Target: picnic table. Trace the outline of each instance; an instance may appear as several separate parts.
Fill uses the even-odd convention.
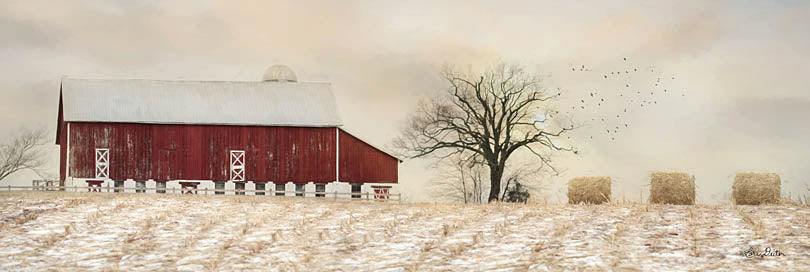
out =
[[[101,184],[105,181],[103,180],[87,180],[88,188],[88,192],[101,192]]]
[[[181,194],[197,194],[199,182],[178,182],[181,186]]]

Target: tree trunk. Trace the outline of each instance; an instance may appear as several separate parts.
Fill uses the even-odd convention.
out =
[[[500,184],[503,172],[503,167],[499,166],[494,166],[490,165],[490,181],[491,181],[489,197],[488,202],[498,201],[500,193]]]

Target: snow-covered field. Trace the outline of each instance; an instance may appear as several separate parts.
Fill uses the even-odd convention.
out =
[[[810,207],[786,205],[770,206],[677,206],[616,203],[596,206],[528,204],[524,205],[400,204],[342,200],[261,196],[203,196],[66,193],[52,192],[10,192],[0,195],[0,270],[22,271],[39,270],[142,270],[217,271],[221,270],[284,271],[421,271],[438,270],[461,271],[552,271],[565,270],[620,271],[751,270],[810,271]],[[785,256],[743,257],[738,253],[751,247],[762,252],[767,246],[779,250]]]

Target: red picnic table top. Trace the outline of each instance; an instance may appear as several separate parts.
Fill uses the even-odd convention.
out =
[[[197,186],[198,186],[200,182],[178,182],[181,186],[181,193],[186,194],[197,194]]]

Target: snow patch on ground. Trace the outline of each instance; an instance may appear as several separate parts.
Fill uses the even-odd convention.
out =
[[[621,204],[599,205],[519,205],[405,204],[263,196],[197,196],[38,192],[0,194],[0,270],[35,271],[52,269],[97,271],[110,270],[168,270],[191,271],[209,270],[396,271],[425,270],[473,271],[576,270],[673,271],[694,270],[723,271],[748,270],[810,270],[810,208],[803,206],[688,206]],[[751,247],[763,251],[767,246],[777,249],[786,255],[748,259],[738,253]]]

